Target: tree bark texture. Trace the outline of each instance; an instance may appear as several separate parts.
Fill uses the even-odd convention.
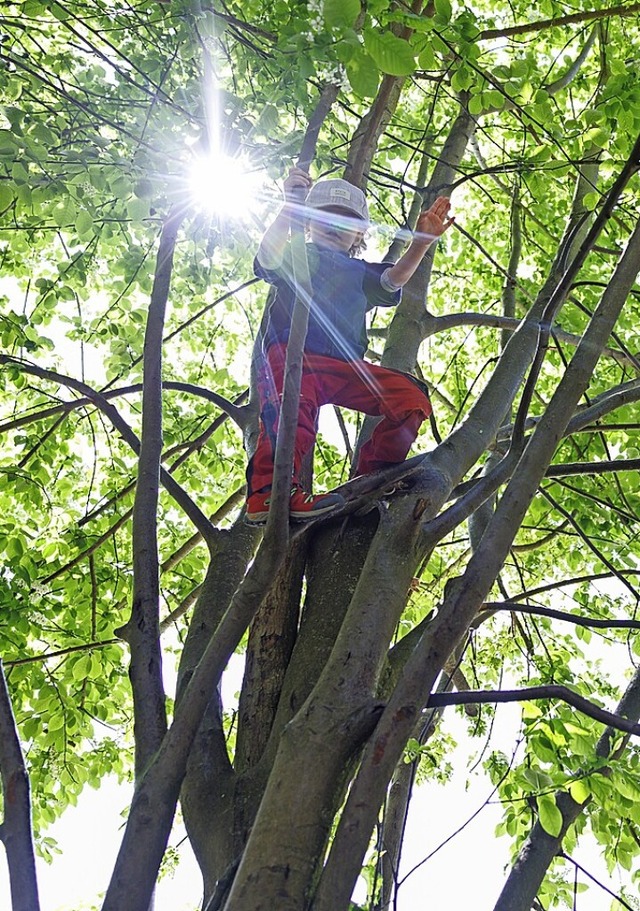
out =
[[[0,661],[0,776],[4,808],[4,813],[0,831],[0,839],[3,843],[6,851],[13,911],[39,911],[40,906],[36,870],[31,818],[30,786],[29,779],[20,743],[3,666]]]
[[[136,750],[136,776],[140,776],[166,733],[166,719],[159,623],[159,565],[156,518],[160,483],[160,466],[162,451],[162,341],[176,239],[183,216],[174,211],[168,216],[161,233],[145,336],[142,429],[133,517],[133,600],[131,617],[124,631],[131,650],[130,675],[134,705],[134,730]]]

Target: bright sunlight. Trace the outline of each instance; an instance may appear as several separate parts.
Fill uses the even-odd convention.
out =
[[[195,159],[191,167],[189,181],[190,193],[195,204],[202,209],[229,217],[242,218],[254,209],[258,199],[263,191],[264,179],[264,172],[253,167],[242,157],[235,158],[221,153]]]

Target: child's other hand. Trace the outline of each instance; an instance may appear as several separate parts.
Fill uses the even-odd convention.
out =
[[[297,167],[292,167],[284,181],[284,195],[287,202],[302,202],[306,197],[312,185],[312,180],[307,172]]]
[[[428,210],[421,212],[416,225],[416,234],[423,235],[430,240],[440,237],[454,222],[454,217],[449,216],[450,207],[451,203],[449,197],[438,197]]]

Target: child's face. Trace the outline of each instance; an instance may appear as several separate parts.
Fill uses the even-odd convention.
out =
[[[312,241],[321,247],[342,252],[349,252],[352,248],[363,236],[365,225],[351,211],[338,206],[332,206],[314,210],[310,220],[310,236]]]

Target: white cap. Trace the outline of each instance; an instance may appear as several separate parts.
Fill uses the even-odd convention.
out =
[[[304,203],[309,207],[319,209],[331,206],[336,206],[350,211],[364,221],[368,221],[368,210],[365,195],[358,187],[340,178],[321,180],[313,185]]]

